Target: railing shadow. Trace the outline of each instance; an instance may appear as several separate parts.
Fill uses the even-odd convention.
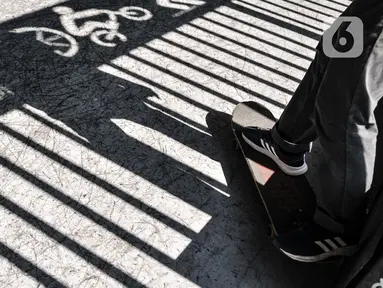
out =
[[[146,287],[138,282],[127,274],[95,254],[60,232],[56,229],[37,217],[22,208],[15,203],[3,196],[0,196],[0,204],[1,206],[22,219],[60,244],[81,257],[91,264],[103,271],[106,274],[115,279],[119,282],[130,287]]]
[[[38,267],[28,260],[23,257],[0,241],[0,255],[18,268],[22,271],[35,279],[46,287],[65,288],[66,286],[43,270]]]
[[[287,29],[295,32],[315,40],[319,40],[320,36],[319,32],[317,33],[298,26],[279,19],[275,18],[263,13],[255,11],[240,5],[232,3],[228,3],[227,6],[240,11],[244,13],[248,14],[252,16],[263,20],[274,24],[278,26],[283,27]]]

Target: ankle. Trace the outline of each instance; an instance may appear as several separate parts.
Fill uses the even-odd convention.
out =
[[[288,141],[286,138],[281,135],[277,128],[277,124],[272,128],[271,133],[271,135],[274,142],[284,151],[291,154],[303,154],[309,151],[310,151],[311,143],[301,143],[299,144]]]

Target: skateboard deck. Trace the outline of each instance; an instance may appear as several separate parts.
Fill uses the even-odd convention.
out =
[[[277,235],[289,232],[312,218],[315,210],[315,197],[309,184],[304,175],[294,177],[284,174],[279,168],[271,159],[251,148],[242,138],[242,131],[245,126],[257,126],[267,129],[272,127],[276,121],[272,113],[263,106],[254,102],[244,102],[237,105],[232,116],[232,127],[235,137],[236,142],[240,148],[250,171],[269,218],[272,235]]]

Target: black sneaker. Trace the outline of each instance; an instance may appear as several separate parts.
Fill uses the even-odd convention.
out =
[[[349,256],[355,253],[358,249],[358,241],[354,238],[352,241],[350,238],[346,239],[344,235],[338,235],[313,222],[311,222],[287,234],[277,236],[275,239],[277,247],[287,256],[295,260],[303,262],[318,262],[334,256]]]
[[[307,165],[305,161],[305,153],[293,154],[287,152],[283,150],[276,144],[272,138],[270,130],[265,130],[258,127],[246,127],[242,134],[244,140],[248,144],[254,149],[263,154],[271,158],[279,167],[283,172],[289,175],[296,176],[304,174],[308,169]]]

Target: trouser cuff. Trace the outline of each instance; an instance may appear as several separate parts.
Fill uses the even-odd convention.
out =
[[[311,143],[305,144],[297,144],[290,142],[289,142],[282,138],[282,137],[278,131],[278,122],[277,122],[272,129],[271,132],[272,137],[276,144],[282,149],[287,152],[296,154],[303,153],[310,151],[311,147]]]

